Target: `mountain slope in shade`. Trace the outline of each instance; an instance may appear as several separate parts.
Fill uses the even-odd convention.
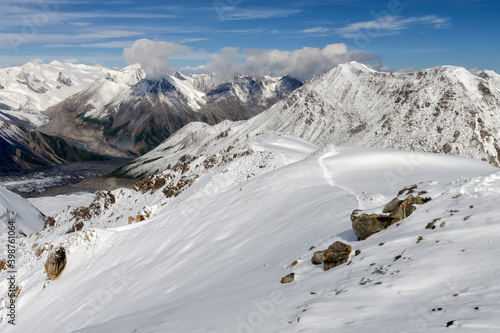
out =
[[[290,135],[262,135],[209,155],[201,155],[138,185],[135,190],[118,190],[99,194],[88,209],[70,209],[55,218],[54,227],[27,238],[18,250],[24,254],[19,263],[19,285],[23,288],[16,302],[22,316],[16,326],[0,323],[1,332],[40,331],[95,333],[106,332],[334,332],[412,331],[441,332],[446,326],[467,331],[490,332],[499,325],[497,300],[500,294],[495,284],[498,274],[496,237],[500,232],[497,221],[500,193],[500,177],[497,169],[481,161],[459,157],[382,149],[329,147],[319,149],[311,143]],[[404,185],[416,184],[432,200],[416,209],[407,219],[363,241],[358,241],[352,230],[350,216],[353,210],[379,211]],[[323,250],[336,241],[347,242],[353,249],[349,262],[325,272],[322,267],[310,263],[314,251]],[[64,245],[68,258],[66,268],[56,281],[47,281],[44,264],[52,249]],[[127,218],[133,214],[143,214],[144,220],[130,225]],[[280,279],[293,271],[296,280],[289,284],[281,284]],[[399,173],[402,161],[413,167],[413,172]],[[387,183],[386,173],[400,176],[397,183]],[[439,218],[436,229],[426,229],[427,223]],[[6,272],[0,272],[0,286],[6,286]],[[83,223],[77,229],[76,219]]]
[[[47,108],[80,91],[100,77],[116,71],[100,66],[90,66],[54,61],[48,64],[28,63],[20,67],[0,68],[0,119],[4,118],[15,119],[23,122],[29,126],[40,126],[48,121],[47,117],[40,113]]]
[[[192,78],[179,73],[156,81],[149,80],[138,66],[133,65],[126,68],[116,75],[109,75],[98,80],[81,92],[70,97],[45,112],[52,120],[42,128],[47,133],[83,142],[89,149],[103,153],[121,156],[127,154],[142,154],[152,149],[185,125],[194,121],[201,121],[214,125],[226,119],[235,120],[247,119],[259,113],[300,86],[301,82],[290,77],[278,78],[257,78],[248,76],[234,75],[230,82],[220,82],[212,75],[199,75]]]
[[[97,160],[104,160],[102,156],[80,149],[60,138],[48,135],[35,130],[28,129],[22,126],[17,126],[0,120],[0,174],[6,174],[17,171],[70,162]]]
[[[497,82],[498,74],[491,72],[487,78],[482,75],[474,75],[463,68],[447,66],[400,74],[376,72],[359,63],[352,62],[338,66],[326,74],[319,76],[257,116],[245,122],[226,122],[210,127],[197,123],[188,125],[151,152],[120,170],[115,174],[130,177],[151,174],[170,164],[174,165],[181,156],[199,154],[217,147],[226,147],[249,136],[273,131],[293,134],[319,145],[330,144],[405,149],[417,151],[436,152],[477,158],[496,166],[500,163],[500,92]]]

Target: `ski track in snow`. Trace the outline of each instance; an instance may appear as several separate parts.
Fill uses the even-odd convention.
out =
[[[329,170],[324,162],[324,159],[335,155],[339,153],[336,151],[331,151],[322,155],[318,160],[319,163],[322,169],[325,180],[327,181],[330,186],[341,188],[343,190],[347,192],[355,198],[358,204],[358,209],[364,209],[364,206],[361,199],[357,193],[351,189],[347,187],[337,184],[331,175]]]

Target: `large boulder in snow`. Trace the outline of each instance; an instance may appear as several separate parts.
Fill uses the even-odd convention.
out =
[[[352,227],[355,234],[357,235],[359,240],[363,240],[374,234],[387,228],[395,222],[393,218],[386,216],[375,214],[366,214],[354,215],[354,213],[351,217],[352,221]],[[353,220],[353,216],[355,216]]]
[[[315,265],[324,264],[325,271],[342,264],[348,261],[350,253],[352,250],[351,246],[338,241],[329,246],[327,250],[319,251],[314,252],[311,262]]]
[[[353,211],[351,218],[353,230],[358,237],[359,240],[363,240],[374,234],[387,228],[391,225],[411,215],[417,208],[413,205],[421,205],[431,199],[410,195],[406,199],[402,200],[395,198],[383,208],[382,214],[365,214],[367,213],[360,214],[359,210]]]
[[[60,247],[50,254],[49,255],[45,264],[45,269],[49,280],[53,280],[58,279],[65,267],[66,263],[66,251],[64,247],[60,246]]]
[[[328,247],[330,248],[325,251],[323,255],[324,259],[324,263],[323,261],[325,271],[326,271],[332,268],[340,265],[347,262],[350,254],[352,250],[351,246],[341,242],[337,241]]]

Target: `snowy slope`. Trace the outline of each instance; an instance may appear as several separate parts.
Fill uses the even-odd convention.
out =
[[[48,121],[47,117],[41,114],[42,111],[72,95],[79,92],[97,79],[104,76],[108,73],[115,73],[116,71],[99,66],[91,66],[54,61],[48,64],[27,63],[21,67],[0,68],[0,117],[14,118],[35,126],[40,126]]]
[[[499,75],[488,70],[490,77],[486,79],[459,67],[445,66],[402,74],[376,72],[359,63],[353,62],[338,66],[329,72],[312,80],[264,112],[245,122],[217,124],[211,128],[199,123],[190,124],[167,140],[151,153],[141,157],[130,166],[119,171],[130,178],[142,174],[149,174],[169,163],[175,163],[177,158],[185,154],[195,155],[214,146],[223,147],[261,133],[278,132],[293,134],[319,145],[332,144],[401,149],[429,152],[436,152],[477,158],[496,166],[500,165],[500,91],[496,82]],[[157,159],[151,164],[142,164]]]
[[[2,321],[0,332],[282,332],[439,332],[448,324],[463,331],[490,332],[499,326],[497,300],[500,294],[494,282],[498,274],[498,243],[497,204],[500,197],[500,174],[496,168],[476,160],[450,156],[380,149],[333,147],[319,148],[297,137],[276,134],[256,137],[214,154],[185,159],[181,164],[137,185],[136,190],[118,190],[100,195],[81,231],[64,234],[75,220],[69,220],[70,210],[57,216],[55,228],[27,238],[21,250],[25,254],[19,270],[21,293],[17,299],[18,311],[22,315],[15,328]],[[433,199],[402,222],[363,241],[358,241],[351,228],[350,214],[354,209],[377,210],[391,200],[403,186],[416,184]],[[351,262],[325,272],[322,267],[312,265],[310,259],[314,251],[324,249],[339,239],[362,253],[351,257]],[[43,266],[51,246],[64,245],[69,256],[66,267],[59,280],[47,282]],[[140,211],[151,213],[143,222],[128,224],[127,216]],[[433,230],[424,228],[437,217],[446,224]],[[295,272],[295,282],[280,285],[280,279],[291,272]],[[0,283],[5,284],[4,273],[0,273]],[[167,196],[179,189],[178,196]],[[298,266],[288,268],[296,260]]]
[[[2,235],[2,245],[7,241],[8,225],[9,220],[15,220],[16,233],[19,237],[19,233],[28,235],[38,231],[43,227],[44,222],[41,213],[23,198],[16,194],[0,186],[0,235]],[[11,219],[9,211],[15,211],[15,219]],[[5,258],[5,253],[3,253],[2,258]],[[5,245],[2,250],[6,249]]]

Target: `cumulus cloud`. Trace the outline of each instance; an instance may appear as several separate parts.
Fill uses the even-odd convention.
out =
[[[212,62],[208,63],[205,68],[212,72],[216,73],[221,79],[226,79],[235,72],[248,75],[261,76],[269,75],[274,76],[279,76],[290,75],[301,80],[308,80],[315,76],[326,72],[338,65],[349,61],[367,62],[376,59],[376,55],[363,54],[350,51],[346,45],[342,43],[328,45],[322,49],[318,48],[306,47],[291,51],[270,50],[270,51],[258,49],[246,50],[240,54],[238,48],[225,48],[221,50],[221,53],[215,54]]]
[[[146,39],[139,39],[130,47],[124,49],[123,55],[129,64],[139,63],[150,79],[159,79],[167,75],[172,73],[172,69],[170,63],[167,59],[171,54],[188,52],[190,48],[186,46],[169,42],[159,41],[157,42]]]
[[[185,73],[197,74],[204,73],[214,73],[219,80],[227,80],[235,73],[262,77],[267,75],[274,76],[290,75],[300,80],[305,81],[330,70],[339,64],[351,61],[356,61],[364,63],[372,63],[379,58],[375,55],[351,51],[344,43],[328,44],[324,48],[306,47],[290,51],[254,49],[241,50],[236,47],[226,47],[211,56],[211,60],[199,67],[186,67],[181,70]],[[167,57],[171,59],[206,59],[209,54],[204,51],[194,52],[185,46],[168,42],[154,42],[146,39],[142,39],[135,42],[132,47],[124,49],[124,56],[129,63],[139,62],[150,79],[158,79],[173,72]],[[198,52],[203,57],[195,57]]]

